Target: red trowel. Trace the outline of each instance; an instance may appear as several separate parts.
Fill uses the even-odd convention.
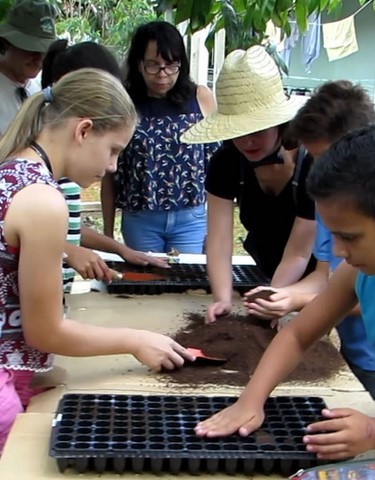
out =
[[[190,353],[196,357],[196,360],[193,362],[186,362],[190,365],[221,365],[225,364],[228,360],[224,358],[214,357],[209,356],[207,355],[200,349],[195,348],[191,347],[187,347],[187,349]]]
[[[163,276],[156,274],[144,272],[134,272],[130,271],[126,272],[119,272],[113,269],[109,269],[113,280],[123,280],[131,282],[144,282],[164,280]]]

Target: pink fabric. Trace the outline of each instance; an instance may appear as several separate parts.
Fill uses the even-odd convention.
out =
[[[29,371],[23,371],[13,370],[12,372],[13,378],[13,382],[17,393],[21,401],[22,405],[25,409],[28,405],[31,397],[36,394],[33,389],[30,388],[30,383],[33,376],[33,372]]]
[[[14,372],[4,369],[0,369],[0,457],[3,450],[9,432],[16,418],[17,414],[23,412],[23,407],[19,396],[16,390],[14,380]]]
[[[0,457],[3,450],[6,439],[18,413],[22,412],[27,407],[32,396],[36,395],[52,388],[50,387],[31,388],[30,385],[33,375],[33,371],[19,371],[0,368]]]

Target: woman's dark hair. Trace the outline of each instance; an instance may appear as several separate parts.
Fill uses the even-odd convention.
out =
[[[196,85],[190,78],[189,69],[189,64],[182,36],[175,26],[165,21],[154,21],[138,27],[132,37],[131,43],[126,62],[126,69],[125,86],[136,105],[143,101],[147,96],[147,88],[142,75],[139,70],[139,63],[143,60],[147,48],[150,41],[156,41],[157,52],[165,61],[172,62],[180,62],[180,71],[176,82],[172,89],[167,93],[167,98],[172,102],[179,106],[183,106],[196,90]]]
[[[57,40],[51,45],[44,58],[43,63],[41,81],[42,88],[50,86],[57,81],[64,75],[73,71],[83,68],[96,68],[108,72],[120,80],[120,68],[115,58],[107,48],[94,42],[83,42],[69,47],[67,40]]]

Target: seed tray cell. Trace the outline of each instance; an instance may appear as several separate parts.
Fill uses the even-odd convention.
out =
[[[50,455],[56,459],[59,470],[63,472],[70,467],[80,473],[92,470],[97,472],[112,471],[119,473],[130,471],[134,473],[151,472],[155,474],[166,472],[177,474],[184,471],[193,474],[224,472],[228,474],[242,473],[251,474],[255,471],[266,473],[277,472],[287,476],[302,468],[308,468],[319,463],[314,455],[306,451],[302,440],[307,424],[320,419],[325,403],[320,397],[270,397],[265,404],[266,419],[261,428],[246,438],[235,434],[222,438],[209,439],[199,438],[194,433],[195,424],[236,401],[235,397],[113,395],[79,394],[66,394],[60,401],[53,425],[50,443]]]
[[[132,272],[150,274],[155,274],[161,278],[154,280],[140,280],[134,281],[123,279],[115,279],[108,283],[107,289],[109,293],[120,294],[145,294],[180,293],[190,289],[205,289],[209,294],[210,288],[207,276],[206,265],[202,264],[172,264],[170,269],[164,269],[151,266],[136,266],[127,264],[123,262],[107,262],[109,267],[121,273]],[[243,293],[249,289],[261,285],[265,285],[269,284],[269,279],[263,274],[259,268],[253,265],[233,265],[232,269],[233,277],[233,288],[241,293]]]

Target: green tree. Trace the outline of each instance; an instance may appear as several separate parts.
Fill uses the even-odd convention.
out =
[[[286,34],[290,34],[290,19],[296,19],[300,31],[306,31],[309,15],[315,12],[335,13],[340,9],[344,0],[159,0],[157,7],[158,13],[163,13],[169,9],[173,9],[174,23],[178,23],[188,21],[187,33],[193,33],[211,25],[206,44],[208,49],[212,49],[214,36],[217,31],[224,28],[226,33],[226,53],[238,48],[247,48],[256,43],[261,43],[265,38],[266,24],[270,20]],[[360,5],[364,5],[369,0],[355,0]],[[375,0],[372,2],[375,10]]]
[[[12,0],[1,0],[0,3],[0,21],[1,23],[4,19],[9,9],[11,4],[12,4]]]
[[[56,29],[58,35],[68,33],[72,42],[74,43],[86,40],[94,40],[113,48],[119,56],[123,55],[128,45],[130,37],[134,29],[140,24],[151,20],[157,17],[153,1],[147,0],[49,0],[57,9]],[[0,22],[3,21],[14,0],[0,0]]]
[[[151,2],[147,0],[97,0],[93,1],[89,0],[57,0],[58,12],[57,22],[56,26],[58,35],[68,32],[71,38],[74,43],[86,40],[94,40],[111,47],[122,57],[128,45],[130,37],[134,29],[140,24],[156,18],[156,14]]]

